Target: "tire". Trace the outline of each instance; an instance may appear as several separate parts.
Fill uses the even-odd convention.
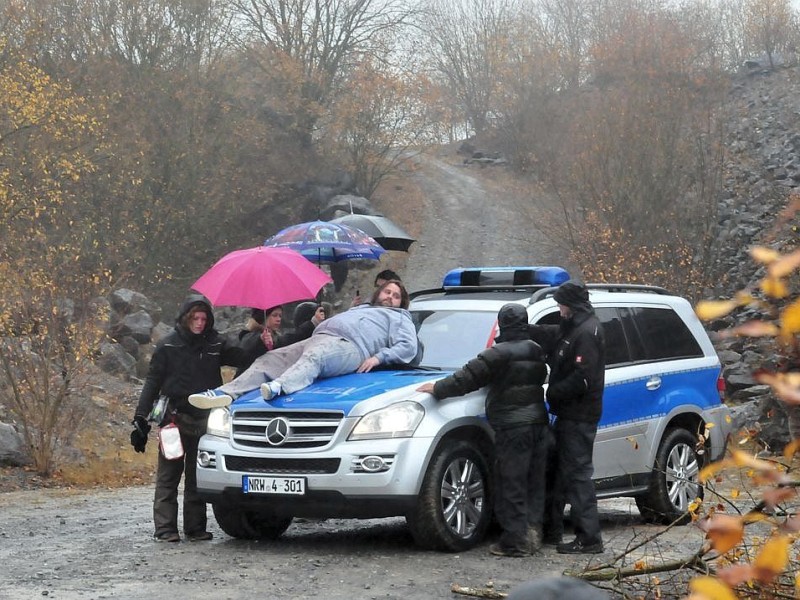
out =
[[[414,512],[405,516],[415,542],[423,548],[455,552],[469,549],[481,542],[491,522],[491,491],[489,483],[489,470],[485,456],[469,443],[462,440],[443,444],[432,459],[425,476]]]
[[[684,429],[667,429],[658,450],[652,472],[648,493],[636,497],[637,507],[646,521],[668,524],[677,520],[681,523],[690,522],[690,516],[687,512],[689,505],[694,499],[703,497],[703,488],[698,479],[699,472],[703,465],[703,458],[696,451],[697,438],[692,433]]]
[[[257,540],[273,540],[279,538],[291,524],[293,517],[276,517],[266,512],[249,509],[233,504],[225,503],[214,503],[212,507],[215,519],[222,530],[228,535],[235,538]]]

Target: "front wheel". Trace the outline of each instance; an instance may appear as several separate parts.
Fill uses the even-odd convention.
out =
[[[651,476],[650,486],[646,494],[636,497],[636,504],[645,520],[652,522],[670,523],[678,519],[682,522],[689,522],[690,516],[687,512],[691,502],[703,496],[703,488],[699,482],[699,472],[703,465],[702,456],[698,454],[696,449],[697,439],[692,433],[684,429],[672,429],[666,431],[659,447]]]
[[[415,510],[406,516],[411,532],[417,544],[425,548],[448,551],[462,551],[474,547],[483,539],[491,520],[489,473],[486,458],[468,442],[458,441],[444,444],[432,459],[424,479]]]
[[[293,517],[277,517],[266,512],[249,509],[233,504],[224,502],[219,502],[212,505],[214,516],[221,529],[228,535],[235,538],[247,539],[273,540],[280,537],[290,525]]]

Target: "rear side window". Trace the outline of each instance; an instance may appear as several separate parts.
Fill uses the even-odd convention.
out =
[[[650,308],[637,307],[623,309],[630,317],[624,320],[627,327],[634,326],[639,336],[638,344],[632,344],[632,351],[635,355],[643,352],[642,356],[633,356],[633,360],[662,360],[684,358],[702,357],[703,353],[698,343],[686,325],[673,309],[667,308]]]

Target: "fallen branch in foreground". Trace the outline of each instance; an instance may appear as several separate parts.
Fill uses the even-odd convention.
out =
[[[641,567],[634,566],[625,568],[608,567],[601,569],[589,569],[581,571],[564,571],[565,575],[588,581],[608,581],[619,580],[624,578],[683,569],[684,568],[693,568],[705,573],[709,573],[709,567],[699,552],[689,557],[661,563],[656,565]]]
[[[503,599],[509,595],[503,592],[499,592],[490,587],[484,588],[464,587],[454,583],[451,586],[451,592],[462,595],[482,598],[491,599]]]

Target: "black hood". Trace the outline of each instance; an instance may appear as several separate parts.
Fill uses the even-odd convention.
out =
[[[310,302],[304,302],[298,305],[295,309],[293,321],[295,328],[299,327],[304,323],[311,320],[314,316],[317,310],[320,305],[318,303],[309,301]]]
[[[202,306],[208,316],[206,326],[202,334],[207,333],[213,329],[214,325],[214,316],[211,304],[205,297],[199,294],[194,294],[187,297],[182,306],[176,318],[176,327],[182,327],[181,321],[192,308],[196,306]]]
[[[503,306],[498,313],[498,323],[499,333],[495,339],[496,342],[510,341],[517,340],[528,339],[528,317],[526,309],[520,304],[510,303]]]

